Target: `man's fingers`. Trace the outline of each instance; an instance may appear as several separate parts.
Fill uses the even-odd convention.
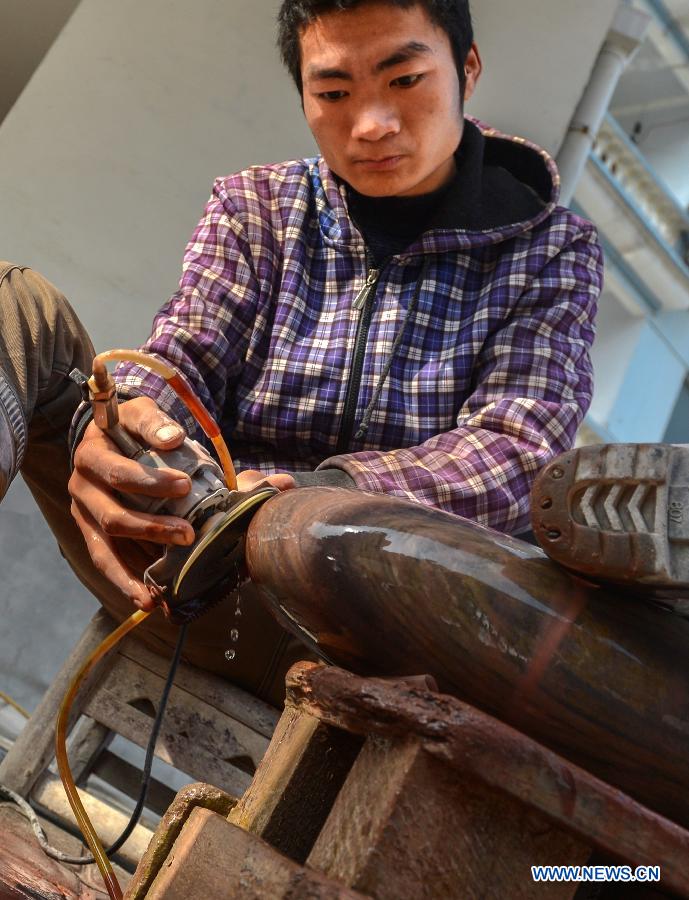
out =
[[[139,494],[154,497],[184,497],[192,487],[189,476],[179,470],[146,466],[123,455],[109,437],[93,424],[93,432],[88,430],[76,451],[74,460],[75,470],[86,478],[104,483],[114,490]]]
[[[270,475],[266,475],[256,470],[245,470],[237,474],[237,489],[240,491],[248,491],[261,485],[271,485],[281,491],[287,490],[295,487],[294,479],[291,474],[283,473],[275,473]]]
[[[74,470],[69,482],[69,492],[73,499],[72,513],[84,536],[91,559],[98,570],[125,596],[142,609],[153,609],[154,603],[149,592],[135,572],[143,571],[148,563],[140,542],[146,542],[146,550],[153,544],[189,546],[195,539],[193,528],[183,519],[171,516],[158,516],[131,509],[115,492],[163,498],[183,497],[189,493],[192,484],[189,476],[181,471],[144,465],[123,455],[115,443],[92,422],[87,428],[74,456]],[[121,426],[145,445],[161,450],[174,449],[184,441],[185,430],[162,412],[153,400],[142,397],[121,404],[119,409]]]
[[[128,431],[141,439],[145,445],[158,449],[169,450],[178,447],[184,440],[186,433],[183,427],[161,410],[152,398],[140,397],[122,404],[119,408],[121,425]]]
[[[264,479],[265,483],[277,488],[280,491],[285,491],[295,487],[295,481],[292,475],[285,473],[277,473],[268,476]]]
[[[194,539],[194,529],[183,519],[177,517],[153,515],[126,508],[106,489],[75,472],[70,480],[69,489],[77,507],[91,519],[102,533],[110,537],[122,537],[138,540],[150,541],[159,544],[190,545]]]
[[[113,541],[98,528],[97,524],[86,510],[82,510],[77,503],[72,502],[72,513],[84,537],[89,554],[96,569],[128,599],[138,607],[145,610],[153,609],[155,604],[146,586],[124,565],[115,551]]]

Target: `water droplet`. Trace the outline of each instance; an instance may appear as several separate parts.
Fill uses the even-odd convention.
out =
[[[235,657],[237,652],[233,649],[229,649],[225,651],[225,657],[228,661],[232,661]]]
[[[234,614],[236,618],[237,617],[240,617],[242,614],[241,608],[237,607]]]
[[[231,630],[230,635],[232,641],[235,642],[237,641],[239,637],[239,633],[238,629],[235,628]]]

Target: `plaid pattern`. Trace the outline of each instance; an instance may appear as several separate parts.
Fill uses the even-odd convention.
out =
[[[527,527],[529,488],[534,475],[552,456],[570,447],[591,398],[592,382],[588,351],[593,338],[593,319],[602,279],[602,257],[593,225],[556,206],[558,180],[553,161],[539,148],[532,149],[545,157],[554,183],[551,202],[536,219],[489,231],[432,230],[386,265],[377,288],[354,430],[368,405],[416,287],[425,258],[429,261],[416,310],[409,321],[364,439],[352,439],[348,453],[333,457],[345,401],[359,314],[352,305],[367,276],[366,246],[347,214],[345,194],[320,158],[253,168],[216,182],[204,215],[187,248],[180,288],[157,315],[145,349],[178,366],[221,425],[238,469],[305,471],[321,466],[343,468],[361,488],[421,501],[509,532]],[[119,388],[126,395],[148,394],[194,434],[196,424],[158,377],[127,364],[118,369]],[[484,137],[505,140],[505,136],[484,128]]]

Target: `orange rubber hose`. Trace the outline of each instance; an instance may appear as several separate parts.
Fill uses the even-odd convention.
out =
[[[74,699],[83,682],[93,668],[111,648],[115,646],[125,635],[149,616],[150,612],[139,610],[126,620],[99,645],[82,666],[73,680],[62,702],[57,720],[55,746],[58,770],[64,785],[68,800],[84,837],[101,872],[111,900],[122,900],[122,891],[111,864],[83,805],[72,776],[67,755],[66,741],[69,716]]]
[[[154,356],[138,351],[122,349],[117,349],[100,353],[94,360],[94,368],[111,361],[130,361],[147,368],[164,378],[189,410],[206,435],[212,442],[218,455],[228,489],[235,491],[237,487],[236,472],[226,443],[217,424],[207,409],[191,390],[179,373],[171,366]]]

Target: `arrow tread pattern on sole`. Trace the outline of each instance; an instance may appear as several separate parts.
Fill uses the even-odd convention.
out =
[[[572,497],[571,512],[573,519],[577,523],[602,532],[654,534],[654,529],[657,486],[646,482],[631,485],[612,480],[606,483],[596,483],[578,487]]]

